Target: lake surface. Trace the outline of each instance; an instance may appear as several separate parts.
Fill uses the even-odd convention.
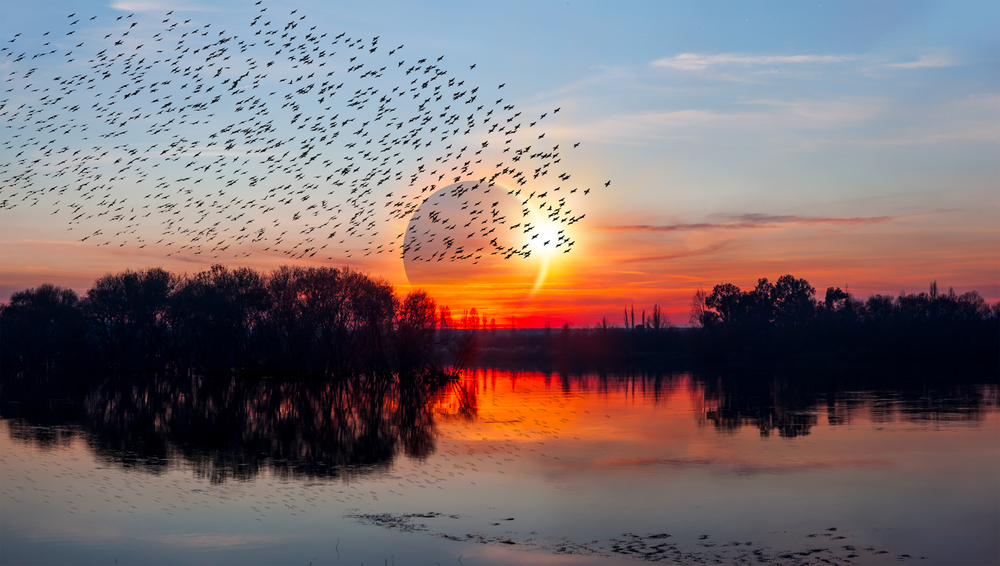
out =
[[[115,380],[92,386],[33,388],[4,384],[0,429],[0,559],[4,563],[145,564],[184,563],[347,564],[636,564],[640,562],[754,564],[1000,564],[1000,391],[994,379],[892,376],[843,370],[780,375],[714,374],[568,375],[471,369],[457,382],[439,388],[403,387],[378,382],[331,385],[191,379]]]

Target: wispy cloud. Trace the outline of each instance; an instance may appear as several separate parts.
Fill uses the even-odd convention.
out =
[[[637,256],[625,258],[619,258],[618,263],[656,262],[712,255],[722,250],[728,246],[730,242],[725,241],[713,244],[697,250],[690,250],[677,252],[669,254],[649,255]]]
[[[123,0],[125,1],[111,2],[110,8],[121,11],[136,12],[165,12],[174,10],[185,11],[206,11],[207,9],[203,7],[184,5],[179,6],[177,2],[169,2],[150,0]]]
[[[825,101],[762,99],[740,102],[740,107],[722,112],[695,108],[657,112],[639,112],[632,114],[619,114],[588,123],[575,124],[570,127],[556,128],[553,134],[582,140],[631,145],[642,145],[665,139],[718,139],[719,133],[726,136],[726,143],[733,141],[736,133],[750,134],[757,140],[761,132],[800,131],[808,129],[817,131],[840,130],[876,119],[887,111],[888,104],[879,98],[855,98]]]
[[[728,131],[758,129],[774,122],[771,115],[766,112],[743,112],[723,113],[697,109],[685,109],[676,111],[656,112],[640,112],[632,114],[618,114],[589,123],[554,129],[552,133],[556,136],[606,143],[618,143],[626,145],[640,145],[667,138],[684,139],[695,137],[705,137],[710,130],[722,128]]]
[[[927,145],[987,144],[994,147],[1000,140],[996,134],[1000,129],[1000,95],[985,95],[950,101],[933,107],[921,108],[919,112],[910,112],[901,127],[885,128],[876,135],[870,134],[860,137],[852,135],[834,138],[801,140],[802,148],[809,151],[822,151],[833,145],[867,147],[889,147]]]
[[[956,63],[947,58],[941,57],[922,56],[919,60],[911,62],[891,64],[885,65],[890,68],[905,69],[928,68],[947,67],[956,65]]]
[[[839,124],[869,120],[877,117],[885,112],[887,104],[883,100],[856,98],[845,100],[834,100],[830,101],[812,100],[805,100],[787,101],[775,99],[761,99],[741,102],[745,105],[758,106],[768,106],[787,109],[788,113],[784,116],[777,114],[772,115],[774,120],[789,120],[797,126],[802,126],[801,118],[806,118],[821,122],[835,122]]]
[[[718,215],[731,219],[723,222],[683,223],[660,225],[637,225],[609,226],[602,229],[609,231],[668,232],[693,231],[723,229],[751,229],[774,228],[784,225],[816,225],[820,224],[841,225],[867,225],[887,222],[900,218],[899,216],[855,217],[822,217],[791,215],[772,215],[752,213],[734,215]]]
[[[767,55],[752,55],[728,53],[715,55],[691,53],[684,53],[673,57],[665,57],[652,62],[652,66],[691,71],[703,70],[710,67],[730,65],[749,66],[801,64],[806,63],[834,63],[853,59],[847,56],[823,55],[793,55],[789,56]]]

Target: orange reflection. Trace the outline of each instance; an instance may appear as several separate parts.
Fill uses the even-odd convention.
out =
[[[772,406],[765,408],[769,385],[752,392],[758,400],[746,405],[738,404],[747,391],[735,397],[687,374],[610,377],[475,369],[463,372],[460,380],[433,402],[433,412],[440,422],[441,445],[502,464],[497,473],[535,475],[542,472],[553,477],[571,477],[577,474],[614,477],[696,468],[740,475],[777,474],[840,469],[891,469],[912,456],[908,453],[895,454],[894,437],[881,432],[881,427],[850,427],[851,422],[902,423],[915,419],[914,433],[920,434],[925,417],[900,402],[899,406],[863,397],[833,401],[820,408],[812,398],[800,405],[793,399],[772,399]],[[986,406],[969,414],[947,415],[946,421],[974,423],[984,419],[996,420],[997,414],[988,408],[996,401],[996,388],[979,391]],[[962,439],[963,450],[975,450],[975,434]],[[783,391],[770,391],[770,396],[783,397]],[[867,448],[855,452],[851,443]]]

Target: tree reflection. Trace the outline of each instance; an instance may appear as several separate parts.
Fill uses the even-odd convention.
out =
[[[721,432],[732,433],[747,425],[759,428],[761,436],[767,437],[776,432],[781,438],[792,438],[808,434],[818,421],[815,409],[817,392],[807,385],[760,376],[744,376],[739,379],[733,379],[729,376],[706,376],[705,383],[706,410],[702,417]]]
[[[899,373],[875,369],[846,371],[837,369],[790,372],[611,373],[527,372],[475,369],[462,372],[458,379],[439,382],[374,374],[334,382],[166,377],[110,378],[94,386],[82,381],[49,379],[41,382],[2,380],[2,417],[9,419],[12,439],[44,449],[63,449],[82,436],[101,462],[159,474],[181,465],[214,482],[248,481],[262,474],[296,478],[352,478],[386,469],[399,454],[423,460],[436,452],[436,419],[473,421],[479,418],[480,394],[495,391],[499,380],[510,380],[513,389],[524,389],[526,403],[537,385],[560,396],[587,390],[609,396],[642,397],[657,403],[676,393],[693,396],[697,422],[722,434],[734,434],[749,426],[764,436],[791,438],[807,435],[825,419],[825,425],[837,428],[859,418],[873,423],[899,421],[930,423],[980,420],[1000,403],[1000,388],[990,376]]]
[[[849,424],[860,415],[874,422],[915,421],[980,421],[984,411],[998,405],[998,389],[991,379],[972,375],[932,375],[908,373],[899,374],[887,369],[869,368],[864,370],[810,369],[806,374],[790,372],[770,372],[757,374],[750,372],[702,373],[695,376],[704,386],[704,409],[700,418],[702,424],[710,424],[720,432],[731,434],[746,426],[756,427],[764,438],[776,433],[783,438],[793,438],[809,434],[819,421],[819,416],[825,413],[827,424],[834,426]]]
[[[107,380],[86,392],[71,422],[81,425],[92,450],[106,463],[139,468],[158,474],[179,462],[193,467],[197,475],[219,482],[251,479],[264,472],[283,477],[349,477],[386,469],[397,454],[423,459],[434,452],[434,419],[429,407],[441,385],[373,376],[328,383],[262,380],[258,381],[167,377]],[[27,441],[33,427],[12,427]],[[29,409],[31,416],[44,418],[44,408]],[[50,433],[35,436],[41,444]]]

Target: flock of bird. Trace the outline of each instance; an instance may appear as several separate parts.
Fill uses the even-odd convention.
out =
[[[106,25],[95,16],[71,14],[32,43],[16,33],[0,50],[7,72],[0,111],[4,132],[0,154],[0,211],[10,213],[22,207],[47,206],[84,242],[212,257],[246,257],[255,251],[297,258],[335,259],[393,253],[414,261],[477,261],[488,253],[508,259],[548,246],[570,252],[574,243],[564,228],[585,218],[572,210],[591,189],[570,184],[571,175],[559,166],[564,150],[581,145],[549,142],[540,126],[562,109],[526,114],[503,100],[503,82],[494,88],[473,86],[441,66],[443,57],[403,57],[403,45],[387,47],[372,39],[322,32],[295,10],[281,17],[259,1],[239,34],[167,12],[157,23],[122,14]],[[387,233],[420,214],[430,217],[435,231]],[[436,213],[435,193],[452,200],[465,217]],[[559,238],[534,241],[540,218],[559,227]],[[500,213],[504,197],[520,202],[520,216]],[[419,255],[420,241],[444,241],[435,254]],[[475,236],[490,241],[476,247],[462,243]]]

